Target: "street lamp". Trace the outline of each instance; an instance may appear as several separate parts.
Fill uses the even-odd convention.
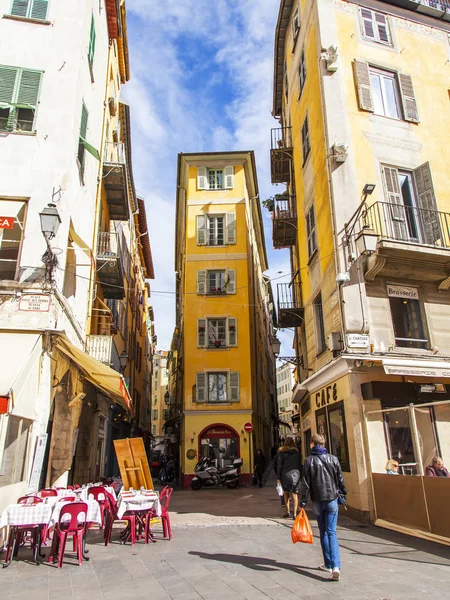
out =
[[[363,228],[358,234],[355,241],[359,254],[367,255],[371,255],[376,251],[378,240],[378,235],[371,229],[367,228]]]
[[[42,233],[47,241],[52,239],[56,236],[61,220],[55,204],[48,204],[48,206],[43,209],[41,213],[39,213],[41,228]]]
[[[274,355],[279,355],[281,348],[281,343],[277,337],[273,336],[271,339],[271,347]]]
[[[119,358],[120,369],[122,373],[123,374],[127,366],[127,365],[129,358],[129,357],[126,351],[124,350],[123,350],[120,355]]]
[[[170,399],[170,395],[169,391],[166,391],[165,395],[164,393],[164,401],[166,405],[169,405]]]

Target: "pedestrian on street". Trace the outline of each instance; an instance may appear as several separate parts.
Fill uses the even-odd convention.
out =
[[[336,531],[338,516],[338,501],[345,503],[346,490],[340,464],[337,457],[329,454],[325,446],[325,440],[322,435],[314,434],[311,439],[311,454],[305,461],[303,468],[303,473],[300,496],[300,507],[305,508],[310,494],[319,529],[324,562],[319,568],[330,573],[330,579],[334,581],[340,581],[340,555],[339,544]]]
[[[287,437],[283,445],[279,450],[276,460],[277,483],[281,483],[283,489],[286,512],[282,517],[286,518],[290,517],[291,500],[293,505],[292,507],[294,520],[298,511],[298,496],[300,483],[301,469],[301,461],[299,452],[292,437]]]
[[[260,489],[263,487],[263,478],[265,470],[266,464],[266,458],[261,449],[257,449],[255,456],[254,463],[255,475]]]

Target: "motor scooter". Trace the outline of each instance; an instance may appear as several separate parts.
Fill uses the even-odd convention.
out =
[[[191,482],[191,486],[193,490],[198,490],[204,487],[216,487],[224,485],[230,489],[238,488],[239,484],[239,470],[243,463],[241,458],[235,459],[231,465],[218,469],[211,461],[208,457],[204,457],[195,465],[195,475]]]

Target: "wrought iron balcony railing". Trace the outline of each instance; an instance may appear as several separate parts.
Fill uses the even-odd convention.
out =
[[[285,195],[275,196],[272,213],[273,223],[273,242],[274,248],[285,248],[295,245],[297,236],[297,226],[296,199],[295,195]]]
[[[301,304],[301,295],[300,284],[297,280],[288,284],[277,284],[278,323],[280,328],[300,327],[304,319],[304,310]]]
[[[370,228],[383,239],[409,243],[411,244],[432,246],[440,248],[450,248],[450,214],[435,210],[421,208],[386,202],[375,202],[364,211],[360,220],[360,228]]]
[[[124,259],[120,242],[120,235],[116,232],[99,232],[96,258],[97,262],[97,275],[102,285],[105,298],[111,298],[122,299],[124,296]]]
[[[109,208],[109,215],[111,220],[116,220],[125,221],[129,219],[128,176],[126,146],[124,142],[106,142],[103,160],[103,178],[107,201]]]
[[[275,128],[271,130],[271,173],[272,183],[288,183],[291,181],[292,161],[292,146],[291,127],[284,127],[280,128]]]
[[[120,364],[119,355],[112,336],[104,335],[89,335],[87,339],[86,349],[89,354],[101,362],[110,366],[116,371],[120,372]]]

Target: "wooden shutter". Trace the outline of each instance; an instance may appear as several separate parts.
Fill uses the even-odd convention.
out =
[[[418,194],[418,202],[420,210],[419,213],[419,220],[423,235],[425,244],[436,245],[442,240],[442,233],[440,223],[439,214],[436,201],[429,162],[427,162],[413,171],[414,178]]]
[[[236,213],[226,213],[226,244],[236,244]]]
[[[206,285],[206,274],[207,274],[206,270],[201,270],[197,271],[197,294],[202,295],[206,294],[207,290]]]
[[[419,119],[416,99],[415,98],[414,90],[411,76],[403,73],[398,73],[399,85],[403,108],[404,118],[407,121],[418,123]]]
[[[5,103],[10,104],[13,102],[16,80],[19,69],[17,68],[4,67],[0,67],[0,103]]]
[[[372,40],[376,40],[374,21],[374,14],[372,10],[361,8],[360,11],[362,23],[362,29],[364,37]]]
[[[206,190],[209,189],[207,168],[205,167],[198,167],[197,178],[197,187],[199,190],[202,189]]]
[[[11,15],[23,17],[27,17],[28,7],[30,0],[13,0],[13,2],[11,10]]]
[[[41,20],[45,20],[47,16],[48,0],[33,0],[32,8],[31,10],[30,17],[36,19]]]
[[[228,318],[227,322],[228,332],[228,345],[231,347],[237,347],[237,319],[235,318]]]
[[[91,20],[90,37],[88,54],[89,60],[91,67],[92,67],[94,59],[95,50],[96,36],[94,20],[93,16],[92,15]]]
[[[359,107],[362,110],[372,112],[374,111],[374,106],[370,82],[369,66],[367,62],[359,61],[355,60],[353,63],[355,79],[358,93]]]
[[[234,166],[226,166],[224,170],[225,184],[225,188],[228,189],[233,189],[234,187]]]
[[[227,293],[228,294],[235,294],[236,292],[236,271],[233,269],[227,269],[225,279],[225,285]]]
[[[399,178],[398,169],[391,167],[383,167],[383,173],[388,202],[390,206],[387,206],[386,215],[387,221],[386,226],[388,229],[388,237],[397,240],[408,240],[408,234],[405,210],[399,184]]]
[[[376,27],[378,35],[378,42],[390,45],[391,43],[387,18],[386,16],[380,13],[375,13],[375,17]]]
[[[207,215],[197,215],[196,223],[196,227],[197,245],[206,245],[207,241]]]
[[[206,319],[198,319],[197,322],[197,346],[201,348],[206,347]]]
[[[230,402],[240,402],[240,386],[239,379],[240,381],[240,376],[239,372],[229,372],[229,384]]]
[[[82,106],[81,120],[80,127],[80,136],[83,140],[86,139],[88,122],[88,111],[86,106],[83,101]]]
[[[35,108],[37,104],[42,73],[40,72],[27,70],[23,69],[21,75],[17,98],[17,104],[26,105],[31,108]]]
[[[200,403],[200,402],[204,403],[207,402],[206,385],[206,373],[196,373],[196,396],[195,401]]]

